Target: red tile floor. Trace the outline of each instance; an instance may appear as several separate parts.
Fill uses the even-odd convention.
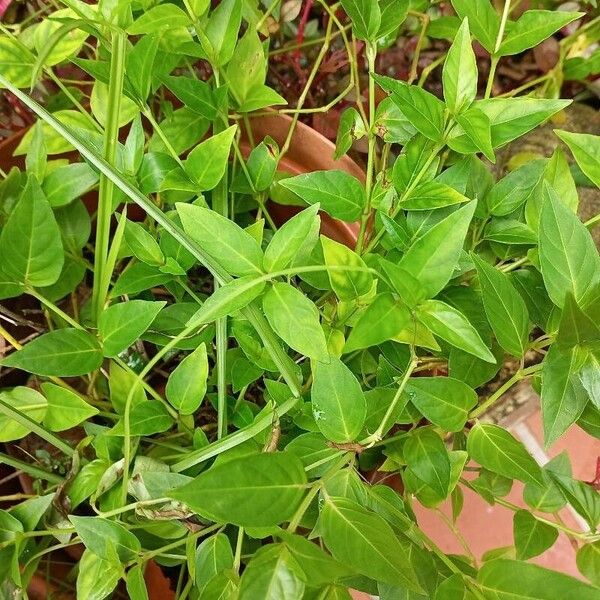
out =
[[[550,459],[564,451],[570,456],[574,477],[587,481],[595,479],[597,459],[600,455],[600,440],[593,438],[576,426],[571,427],[562,439],[546,450],[543,443],[541,415],[538,402],[533,402],[522,409],[512,419],[508,427],[512,434],[523,442],[529,451],[540,464],[544,464]],[[464,488],[464,508],[457,522],[457,528],[478,561],[487,550],[513,545],[513,510],[497,505],[491,506],[474,493]],[[415,502],[414,507],[420,527],[447,553],[464,553],[460,542],[436,511],[427,509]],[[566,535],[561,533],[553,547],[531,562],[581,578],[575,563],[575,552]],[[587,529],[584,521],[567,506],[560,514],[566,525],[574,529],[583,530]],[[524,506],[522,498],[523,485],[516,482],[506,499],[515,504]],[[354,600],[367,600],[369,596],[355,592]],[[449,502],[440,507],[446,515],[450,515]]]

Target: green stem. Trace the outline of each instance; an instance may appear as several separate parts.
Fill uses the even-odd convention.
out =
[[[95,255],[92,300],[92,318],[97,323],[104,306],[108,292],[106,281],[110,281],[110,274],[107,278],[106,269],[109,249],[110,227],[113,209],[113,201],[115,185],[105,174],[101,174],[100,178],[98,200],[98,208],[96,220],[96,232]],[[118,145],[119,117],[122,95],[125,66],[126,36],[121,32],[114,32],[112,38],[109,90],[107,113],[107,120],[104,137],[104,158],[109,165],[114,165],[116,150]]]
[[[234,559],[233,568],[238,574],[241,564],[241,559],[243,543],[244,535],[244,528],[239,526]]]
[[[540,364],[536,364],[518,371],[508,380],[494,393],[485,401],[473,410],[469,415],[469,419],[472,420],[477,418],[483,414],[505,393],[514,385],[523,379],[541,370],[543,366],[540,362]]]
[[[39,468],[31,464],[13,458],[3,453],[0,453],[0,463],[5,464],[30,475],[35,478],[45,480],[53,484],[59,485],[64,481],[61,477],[55,474]]]
[[[66,313],[55,304],[50,301],[40,294],[33,288],[26,288],[26,293],[34,297],[43,305],[74,328],[81,330],[85,330],[85,328],[75,321],[71,316]]]
[[[371,215],[371,201],[374,176],[374,165],[376,149],[376,136],[374,131],[375,115],[375,82],[374,77],[377,52],[376,44],[368,43],[366,49],[369,73],[369,121],[367,125],[368,137],[368,150],[366,180],[365,187],[366,197],[366,201],[361,218],[360,227],[356,247],[356,252],[360,254],[363,248],[367,228]]]
[[[502,42],[510,11],[511,0],[505,0],[504,7],[493,53],[491,58],[490,69],[484,97],[487,99],[491,96],[497,67],[500,59],[500,55],[498,55]]]

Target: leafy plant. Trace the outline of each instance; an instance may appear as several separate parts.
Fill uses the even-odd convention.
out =
[[[487,0],[453,0],[452,43],[443,61],[443,100],[421,86],[376,73],[382,43],[430,3],[404,0],[340,0],[351,23],[345,25],[334,6],[318,2],[328,20],[323,43],[295,109],[286,140],[254,139],[252,120],[258,111],[287,104],[279,92],[266,84],[270,42],[261,35],[278,2],[263,11],[256,2],[192,0],[182,3],[101,2],[96,5],[70,0],[66,7],[0,35],[0,81],[38,120],[21,138],[16,154],[25,156],[25,169],[13,168],[0,182],[0,297],[21,306],[40,306],[37,321],[17,317],[35,333],[24,345],[4,326],[0,331],[11,348],[0,364],[19,381],[0,391],[1,441],[17,445],[30,435],[48,446],[31,460],[0,453],[0,460],[33,477],[35,493],[1,513],[0,572],[6,590],[24,589],[49,552],[82,543],[85,549],[77,565],[76,596],[102,600],[121,584],[134,600],[149,597],[143,574],[152,560],[172,573],[178,598],[344,599],[352,587],[386,598],[597,599],[600,498],[596,486],[574,479],[566,454],[541,467],[506,428],[479,419],[518,383],[527,378],[541,395],[545,443],[552,446],[574,424],[600,438],[600,258],[589,231],[600,219],[578,220],[576,187],[562,151],[499,176],[492,169],[496,151],[562,111],[570,101],[534,96],[490,97],[500,58],[524,52],[583,15],[574,12],[530,10],[511,21],[509,0],[501,16]],[[341,116],[335,155],[342,158],[362,136],[368,148],[364,181],[342,168],[291,175],[281,170],[307,95],[334,35],[354,66],[356,43],[365,44],[369,98]],[[461,512],[464,488],[514,511],[514,547],[491,553],[478,565],[472,557],[447,555],[418,527],[412,503],[435,509],[449,498],[455,522]],[[561,531],[571,538],[584,582],[527,562],[553,545]],[[600,187],[600,137],[557,131],[587,178]],[[358,225],[353,247],[318,234],[323,216]],[[491,71],[481,98],[473,38],[491,55]],[[568,528],[557,514],[568,502],[589,525],[589,532]],[[283,224],[273,217],[271,200],[296,204],[298,212]],[[57,64],[84,76],[86,86],[72,87],[58,76]],[[514,479],[525,484],[522,507],[505,500]],[[504,365],[517,365],[494,393],[485,391]],[[374,470],[398,481],[403,492],[365,477]],[[81,198],[92,190],[97,201],[90,216]],[[348,90],[361,89],[353,66]],[[42,104],[25,90],[31,85],[42,92]],[[43,94],[47,82],[58,87],[53,97]],[[377,85],[388,96],[376,106]]]

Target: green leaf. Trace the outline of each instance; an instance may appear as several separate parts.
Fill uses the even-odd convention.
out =
[[[31,388],[23,386],[18,386],[12,389],[0,392],[0,399],[10,406],[31,419],[37,422],[42,422],[47,411],[47,401],[39,392]],[[6,415],[0,414],[0,441],[4,442],[21,439],[30,433],[30,429]]]
[[[64,260],[60,231],[53,213],[35,177],[30,176],[18,202],[12,211],[0,234],[0,254],[2,258],[2,268],[5,274],[13,278],[16,283],[22,283],[37,287],[50,286],[58,280],[63,266]]]
[[[159,37],[155,35],[145,35],[137,42],[127,56],[126,61],[126,76],[139,100],[145,103],[151,89],[153,69],[158,47]]]
[[[578,568],[581,574],[582,574],[595,585],[600,585],[600,541],[584,544],[577,552],[576,563]]]
[[[484,232],[484,239],[490,241],[502,244],[515,245],[533,245],[537,244],[537,235],[529,226],[522,222],[510,219],[498,219],[492,221],[486,228]]]
[[[572,152],[576,162],[586,176],[598,187],[600,187],[600,136],[580,133],[575,133],[567,131],[555,130],[556,135],[566,144]]]
[[[374,300],[362,314],[352,329],[344,348],[344,353],[352,352],[358,349],[370,347],[394,338],[409,324],[411,317],[409,310],[390,293],[377,294]]]
[[[378,136],[382,137],[385,142],[391,143],[395,142],[405,144],[414,137],[417,131],[413,125],[402,112],[391,97],[386,97],[377,106],[374,128],[374,130]],[[390,0],[391,3],[398,4],[395,0]],[[361,126],[364,127],[361,120]]]
[[[533,564],[505,559],[497,559],[485,563],[479,571],[477,580],[485,595],[496,600],[562,600],[569,598],[580,600],[595,600],[598,596],[598,589],[559,572],[549,570]]]
[[[565,299],[565,303],[562,311],[559,325],[558,334],[555,339],[556,345],[565,348],[571,348],[577,346],[581,348],[592,345],[600,340],[600,324],[596,323],[594,318],[579,308],[572,295],[568,294]]]
[[[483,341],[478,332],[463,313],[446,303],[439,300],[428,300],[419,306],[418,319],[433,333],[452,345],[489,363],[496,363],[496,359],[490,350]]]
[[[84,598],[87,600],[102,600],[112,594],[118,583],[121,577],[122,571],[122,567],[106,560],[104,560],[91,551],[85,550],[79,562],[79,566],[76,586],[78,598]]]
[[[155,267],[140,262],[134,264],[122,272],[113,287],[110,294],[112,298],[123,295],[134,295],[156,286],[162,285],[170,281],[172,278],[171,274],[161,272]]]
[[[464,19],[446,56],[443,69],[443,88],[446,105],[453,114],[459,113],[470,105],[477,95],[477,86],[478,74],[476,60],[472,45],[468,19]]]
[[[529,48],[536,46],[568,24],[584,15],[584,13],[569,12],[549,10],[526,10],[508,31],[499,49],[498,54],[504,56],[518,54]]]
[[[275,332],[293,349],[305,356],[318,361],[327,361],[329,356],[326,338],[320,323],[319,311],[311,300],[301,292],[290,284],[281,282],[275,282],[263,297],[263,310],[268,321]]]
[[[295,215],[275,232],[265,251],[263,264],[265,272],[275,272],[286,268],[292,263],[307,239],[311,237],[318,231],[320,220],[317,213],[321,206],[317,203]]]
[[[402,209],[413,211],[423,211],[436,209],[469,201],[470,200],[451,187],[436,181],[430,181],[418,185],[415,189],[402,204]]]
[[[328,497],[321,511],[319,523],[322,539],[337,560],[371,579],[401,586],[413,591],[421,592],[420,586],[405,547],[401,545],[391,527],[381,516],[364,508],[352,500],[336,497]]]
[[[544,437],[546,446],[550,446],[559,439],[566,430],[578,419],[586,405],[588,397],[577,374],[582,364],[581,356],[577,348],[565,350],[553,345],[544,359],[541,398],[542,418],[544,429]]]
[[[127,32],[131,35],[137,35],[155,33],[163,33],[166,31],[183,27],[188,27],[191,23],[189,16],[179,7],[173,4],[161,4],[145,10],[137,20],[127,28]]]
[[[208,120],[214,120],[217,113],[217,109],[212,90],[209,84],[201,80],[186,77],[164,76],[161,81],[180,100],[185,104],[185,106]]]
[[[543,553],[554,544],[558,537],[558,530],[551,526],[538,520],[534,515],[527,510],[519,510],[514,514],[513,523],[513,532],[517,559],[522,560],[527,560]]]
[[[233,459],[215,466],[200,475],[188,484],[169,493],[169,496],[184,503],[203,517],[222,523],[231,523],[245,527],[266,527],[279,524],[289,519],[294,513],[303,497],[306,483],[306,476],[302,464],[295,455],[285,452],[255,454]]]
[[[446,431],[455,432],[462,431],[467,421],[469,412],[477,403],[477,395],[473,389],[461,381],[450,377],[419,377],[410,379],[406,387],[406,392],[412,403],[428,420]]]
[[[496,216],[505,216],[512,213],[528,201],[533,195],[544,174],[545,160],[533,160],[512,171],[494,185],[484,198],[485,206],[489,214]]]
[[[311,396],[313,414],[317,425],[322,434],[331,441],[341,443],[355,440],[362,430],[366,415],[366,402],[360,384],[350,369],[340,360],[331,356],[328,363],[312,361],[313,382]]]
[[[128,248],[138,260],[152,266],[162,266],[165,262],[165,257],[158,243],[152,235],[139,223],[130,220],[126,220],[124,234],[124,238]]]
[[[335,560],[316,544],[299,535],[292,534],[286,531],[281,531],[278,535],[285,543],[290,552],[295,559],[303,572],[307,583],[312,587],[323,585],[337,581],[344,577],[354,574],[354,571],[345,565]]]
[[[194,148],[189,154],[184,164],[186,172],[189,176],[197,185],[199,190],[203,191],[213,189],[220,182],[224,175],[227,166],[231,145],[238,127],[234,125],[227,129],[211,137]]]
[[[481,287],[485,312],[488,320],[500,345],[513,356],[522,357],[528,344],[529,320],[527,308],[521,296],[514,287],[507,275],[503,273],[474,254],[471,254],[472,259],[476,267]]]
[[[30,86],[34,63],[34,57],[20,41],[3,34],[0,38],[0,69],[6,78],[14,85],[20,88],[25,88]]]
[[[234,561],[233,554],[229,540],[225,534],[218,533],[202,541],[196,550],[195,557],[195,582],[199,590],[202,590],[211,578],[226,569],[232,569]]]
[[[13,367],[39,375],[66,377],[73,377],[90,373],[101,367],[103,355],[98,341],[91,334],[77,329],[65,328],[55,330],[42,335],[28,343],[20,350],[3,359],[0,364],[9,367]]]
[[[496,40],[500,26],[500,18],[492,6],[489,0],[452,0],[452,4],[456,12],[461,19],[468,18],[470,26],[474,36],[484,47],[488,52],[493,53],[495,48]]]
[[[241,598],[258,598],[266,600],[296,600],[303,597],[305,585],[304,580],[304,575],[297,562],[286,546],[282,544],[270,544],[259,549],[248,563],[241,577],[239,594]]]
[[[102,341],[103,353],[107,357],[114,357],[133,344],[150,326],[158,314],[167,303],[139,300],[131,300],[131,301],[114,304],[103,311],[99,318],[98,327],[100,337]]]
[[[585,294],[600,281],[600,259],[593,240],[589,232],[579,219],[557,196],[553,189],[545,183],[546,196],[541,211],[539,233],[539,258],[543,277],[549,296],[557,306],[562,307],[567,294],[571,293],[577,302],[581,301]]]
[[[380,36],[378,34],[381,22],[381,13],[378,2],[373,2],[369,0],[341,0],[342,7],[352,21],[353,31],[356,37],[363,40],[373,42]]]
[[[403,448],[403,455],[408,467],[417,478],[430,487],[439,497],[444,498],[448,496],[451,470],[449,457],[443,441],[431,428],[421,428],[416,430],[407,438]]]
[[[198,325],[211,322],[225,316],[233,314],[249,304],[262,293],[265,287],[265,282],[252,276],[247,276],[236,279],[219,288],[207,299],[199,310],[189,319],[188,324],[194,323]]]
[[[557,193],[562,200],[573,212],[577,211],[579,200],[578,190],[572,175],[569,164],[563,151],[559,148],[557,148],[547,163],[544,173],[544,178]]]
[[[167,431],[173,424],[173,420],[166,408],[161,402],[153,400],[138,403],[131,409],[130,416],[130,425],[129,434],[132,436],[148,436]],[[111,435],[120,436],[124,435],[124,424],[121,419],[111,431]]]
[[[43,419],[44,425],[52,431],[63,431],[79,424],[85,421],[98,413],[98,409],[90,405],[80,396],[72,391],[49,382],[45,382],[41,384],[41,389],[48,402],[46,413]]]
[[[220,67],[228,63],[232,56],[235,48],[241,23],[242,9],[242,4],[241,0],[222,0],[211,13],[200,40],[203,48],[208,55],[212,65]]]
[[[336,148],[333,159],[337,160],[347,153],[350,149],[354,141],[361,138],[365,135],[364,124],[359,112],[354,107],[349,107],[342,112],[340,119],[336,140]]]
[[[115,550],[120,560],[124,562],[134,560],[142,549],[138,538],[122,525],[114,521],[98,517],[87,517],[70,515],[69,518],[81,540],[88,549],[101,558],[108,561],[113,560]]]
[[[202,343],[181,361],[170,375],[168,379],[165,391],[167,399],[181,414],[191,415],[198,409],[204,398],[207,388],[207,380],[209,369],[206,345]]]
[[[587,393],[592,404],[600,411],[600,361],[596,353],[590,352],[584,362],[579,372],[579,378],[584,388]]]
[[[434,297],[443,289],[452,277],[462,250],[467,231],[475,209],[475,202],[471,202],[456,210],[433,226],[413,242],[413,243],[397,265],[420,282],[425,293],[428,298]]]
[[[405,20],[410,6],[410,0],[380,0],[379,5],[381,13],[381,24],[377,36],[378,39],[386,37],[394,33]]]
[[[174,111],[165,117],[159,124],[160,128],[167,139],[171,144],[176,153],[180,154],[188,150],[202,139],[206,133],[209,127],[209,120],[197,112],[196,112],[185,106]],[[148,145],[149,152],[154,154],[159,153],[163,153],[168,151],[161,137],[155,132],[152,136]]]
[[[492,143],[491,130],[491,123],[489,118],[483,111],[476,107],[472,107],[460,114],[455,118],[464,131],[466,135],[478,151],[482,152],[493,164],[496,161]],[[453,148],[453,138],[448,138],[448,145]],[[460,146],[455,149],[461,153]]]
[[[512,479],[517,479],[526,483],[531,483],[543,486],[544,482],[540,468],[522,444],[503,428],[495,425],[477,423],[470,432],[467,441],[467,450],[471,458],[485,468],[491,471]]]
[[[382,88],[390,93],[393,100],[401,111],[419,132],[429,139],[438,142],[442,142],[445,122],[444,111],[444,103],[432,94],[415,85],[409,85],[404,82],[383,76],[375,76],[375,80]]]
[[[132,600],[148,600],[148,593],[145,582],[143,570],[141,565],[136,565],[127,572],[126,581],[126,588],[128,596]]]
[[[361,215],[366,201],[366,194],[363,186],[355,177],[341,170],[331,170],[327,171],[317,171],[303,174],[280,180],[280,185],[296,194],[309,204],[319,203],[321,209],[335,218],[350,222],[356,221]]]
[[[254,238],[232,221],[209,209],[195,205],[178,203],[176,207],[185,231],[202,249],[231,274],[240,276],[254,274],[261,274],[263,255],[261,248]]]
[[[347,247],[324,236],[321,236],[321,243],[331,285],[338,297],[342,300],[352,300],[366,294],[371,290],[373,283],[372,276],[362,258],[355,252]],[[346,267],[340,271],[334,267]]]
[[[97,184],[98,180],[98,174],[86,163],[74,163],[68,165],[62,166],[52,170],[42,183],[42,189],[50,206],[57,207],[67,205],[87,192]]]

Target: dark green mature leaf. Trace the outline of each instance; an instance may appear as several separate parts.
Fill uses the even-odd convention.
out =
[[[317,213],[320,207],[318,202],[295,215],[275,232],[265,251],[263,267],[268,272],[275,272],[284,269],[290,265],[306,241],[318,231],[320,220]]]
[[[295,559],[303,572],[307,582],[311,587],[323,585],[337,581],[344,577],[348,577],[354,573],[353,569],[335,560],[316,544],[299,535],[292,534],[286,531],[281,531],[278,535],[284,542]]]
[[[172,279],[172,275],[159,271],[158,268],[152,266],[145,263],[138,262],[124,270],[117,280],[111,291],[111,297],[116,297],[122,295],[134,295],[153,287],[167,283]]]
[[[322,509],[319,523],[323,540],[336,559],[372,579],[398,585],[417,592],[421,591],[420,585],[404,546],[400,544],[392,529],[381,516],[364,508],[355,502],[344,498],[328,497]]]
[[[522,357],[528,344],[529,320],[527,308],[521,296],[515,289],[507,275],[503,273],[477,256],[473,254],[471,256],[476,266],[482,291],[484,307],[488,320],[500,345],[508,352],[515,356]]]
[[[600,341],[600,324],[596,323],[594,318],[582,310],[575,301],[572,295],[567,294],[561,316],[558,333],[555,340],[557,345],[567,349],[576,346],[582,347],[591,345]]]
[[[522,560],[527,560],[543,553],[553,545],[558,537],[558,530],[554,527],[542,522],[527,510],[519,510],[514,514],[513,525],[513,532],[517,559]]]
[[[362,258],[355,252],[344,245],[321,235],[321,243],[331,285],[338,297],[342,300],[352,300],[370,292],[373,284],[373,278]],[[343,267],[343,269],[336,269],[336,267]]]
[[[98,181],[98,174],[86,163],[75,163],[59,167],[54,170],[43,180],[42,189],[50,206],[57,207],[66,205],[78,198],[95,186]]]
[[[226,569],[233,568],[234,558],[229,540],[225,534],[221,533],[217,533],[204,540],[197,548],[195,554],[195,584],[201,591],[211,578]]]
[[[576,560],[577,567],[582,574],[595,585],[600,586],[600,541],[596,541],[581,546],[577,553]]]
[[[30,176],[18,202],[12,211],[0,234],[0,256],[2,256],[2,269],[5,275],[12,277],[15,283],[23,283],[37,287],[47,286],[56,282],[60,275],[64,261],[60,231],[53,213],[36,179]]]
[[[167,431],[173,424],[173,419],[170,415],[165,406],[159,401],[152,400],[138,403],[131,409],[130,418],[130,427],[129,434],[133,436],[148,436]],[[120,436],[124,435],[124,425],[122,419],[111,431],[111,435]]]
[[[276,525],[288,520],[294,513],[303,497],[306,483],[306,476],[301,462],[296,456],[287,452],[254,454],[233,459],[214,466],[197,477],[190,483],[169,493],[169,496],[184,503],[203,517],[219,522],[236,524],[245,527],[262,527]]]
[[[354,326],[344,347],[344,353],[348,353],[358,349],[370,347],[394,338],[408,325],[411,315],[407,307],[395,299],[391,293],[383,293],[377,295],[375,299],[364,312]]]
[[[208,120],[214,120],[217,110],[215,101],[209,84],[201,80],[184,77],[165,76],[162,81],[175,95],[176,97],[184,103],[186,107],[199,114]]]
[[[508,32],[497,53],[503,56],[517,54],[537,45],[569,23],[581,17],[585,13],[581,13],[547,10],[528,10],[523,13]]]
[[[489,214],[496,216],[504,216],[512,213],[531,198],[537,186],[543,177],[546,161],[542,160],[535,160],[529,162],[508,174],[494,185],[484,198],[485,206]]]
[[[327,171],[317,171],[303,174],[280,180],[280,185],[296,194],[309,204],[319,203],[321,209],[335,218],[350,222],[357,220],[362,213],[366,200],[366,195],[363,186],[355,177],[341,170],[331,170]]]
[[[122,525],[114,521],[98,517],[87,517],[70,515],[69,519],[73,525],[78,535],[86,547],[102,559],[109,561],[113,560],[115,552],[121,561],[125,562],[136,558],[141,549],[141,545],[137,537]]]
[[[475,209],[476,202],[472,202],[453,212],[428,230],[414,242],[399,262],[399,266],[420,282],[427,297],[432,298],[443,289],[452,277],[462,250],[466,234]]]
[[[593,240],[589,232],[579,219],[558,197],[553,189],[544,183],[546,194],[541,211],[539,233],[539,256],[543,278],[550,297],[557,306],[562,307],[567,294],[571,293],[577,302],[581,301],[585,294],[600,281],[600,259]]]
[[[158,35],[145,35],[137,42],[129,53],[126,60],[126,77],[140,101],[145,102],[150,92],[152,80],[154,63],[156,56],[158,47],[159,39]]]
[[[190,152],[184,164],[186,173],[198,187],[198,189],[203,191],[213,189],[223,177],[228,162],[230,149],[238,126],[234,125],[215,135],[202,142]]]
[[[73,391],[49,382],[45,382],[41,384],[41,389],[48,402],[47,408],[43,421],[45,426],[52,431],[63,431],[79,424],[88,419],[94,415],[98,414],[98,409],[90,405],[81,397]]]
[[[450,377],[419,377],[410,379],[406,387],[406,391],[413,405],[430,421],[447,431],[457,432],[462,430],[467,420],[469,411],[477,404],[477,395],[473,389],[461,381]]]
[[[370,0],[341,0],[341,5],[352,21],[353,30],[356,37],[363,40],[374,42],[379,36],[379,31],[381,23],[381,13],[378,2],[373,2]]]
[[[533,564],[505,559],[497,559],[485,563],[477,575],[477,580],[486,596],[498,600],[562,600],[569,598],[580,600],[594,600],[598,598],[598,589],[559,572],[549,570]]]
[[[270,544],[259,549],[248,563],[241,577],[239,594],[241,598],[258,598],[266,600],[296,600],[302,597],[305,587],[304,574],[291,552],[284,544]]]
[[[313,414],[317,425],[322,434],[331,441],[341,443],[355,440],[362,430],[366,415],[366,402],[360,384],[350,369],[340,360],[331,356],[328,363],[313,361],[312,368],[314,381],[311,390],[311,397]]]
[[[263,309],[266,317],[276,333],[292,348],[303,355],[318,361],[327,361],[329,356],[325,335],[321,326],[319,312],[314,303],[300,291],[288,283],[280,282],[275,282],[263,298]]]
[[[384,76],[375,76],[377,83],[385,90],[391,93],[392,98],[402,112],[418,131],[429,139],[438,142],[442,141],[445,121],[444,112],[444,103],[432,94],[419,87]]]
[[[124,238],[128,248],[133,254],[139,260],[153,266],[159,266],[163,265],[165,261],[165,257],[158,243],[153,236],[139,223],[128,220],[126,220],[124,234]]]
[[[600,136],[557,130],[555,130],[556,135],[566,144],[572,152],[577,163],[583,172],[596,186],[600,187]]]
[[[166,303],[140,300],[131,300],[131,301],[115,304],[105,309],[100,316],[98,324],[100,339],[101,337],[104,356],[111,357],[116,356],[132,344],[147,330]]]
[[[465,315],[455,308],[439,300],[429,300],[419,305],[418,319],[435,334],[452,345],[487,362],[496,364],[496,359],[480,337],[479,333],[468,320]]]
[[[476,101],[473,106],[480,110],[489,118],[491,125],[492,148],[500,147],[530,131],[550,117],[570,104],[569,100],[542,99],[526,97],[514,97],[510,98],[493,98]],[[450,135],[453,139],[451,147],[464,153],[474,153],[479,151],[477,145],[472,142],[465,133],[456,128]]]
[[[1,365],[18,368],[28,372],[40,375],[66,377],[72,377],[91,373],[101,366],[103,357],[101,347],[95,337],[83,330],[68,328],[54,330],[31,341],[20,350],[1,360]]]
[[[408,467],[417,478],[430,487],[440,497],[445,498],[449,491],[451,468],[447,450],[441,438],[431,428],[420,428],[411,433],[403,447],[403,455]]]
[[[252,276],[247,276],[236,279],[219,288],[208,298],[197,312],[189,319],[188,324],[196,323],[198,325],[211,322],[225,316],[233,314],[249,304],[262,293],[265,287],[265,282]]]
[[[241,276],[252,274],[256,275],[261,274],[263,255],[261,248],[254,238],[232,221],[209,209],[195,205],[178,203],[176,207],[185,231],[202,249],[232,274]]]
[[[495,163],[495,154],[493,150],[491,124],[489,117],[480,109],[475,106],[465,111],[455,118],[464,131],[466,135],[478,151],[482,152],[492,163]],[[463,151],[460,144],[457,146],[453,145],[453,138],[449,138],[448,145],[459,152]]]
[[[193,414],[203,401],[207,388],[207,380],[209,369],[206,346],[203,342],[191,353],[184,358],[170,375],[165,390],[167,400],[184,415]]]
[[[447,108],[455,115],[469,106],[475,98],[477,93],[477,82],[478,74],[475,56],[472,45],[468,19],[464,19],[447,54],[443,69],[443,90]]]
[[[582,365],[582,357],[580,351],[576,348],[564,350],[557,346],[552,346],[544,359],[541,398],[542,416],[546,446],[552,445],[578,418],[582,412],[588,400],[587,394],[577,374]]]
[[[410,0],[380,0],[379,5],[381,12],[381,24],[376,38],[384,38],[394,33],[406,18],[410,5]]]
[[[470,432],[467,441],[467,450],[471,458],[490,471],[511,478],[517,479],[526,483],[530,482],[543,487],[544,483],[540,467],[526,450],[522,443],[517,440],[507,431],[501,427],[495,425],[477,423]]]
[[[489,52],[493,54],[500,25],[500,18],[492,6],[489,0],[452,0],[452,4],[458,16],[462,19],[468,18],[470,27],[475,37],[484,47]]]

